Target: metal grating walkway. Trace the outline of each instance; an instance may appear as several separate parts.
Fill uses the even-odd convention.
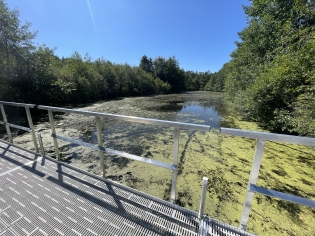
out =
[[[178,210],[132,192],[127,191],[116,185],[111,184],[92,177],[58,163],[46,159],[44,160],[32,153],[0,141],[0,235],[131,235],[197,235],[199,225],[197,217],[192,216],[185,211]]]
[[[199,221],[197,213],[110,181],[101,178],[76,169],[65,164],[61,164],[51,159],[42,159],[41,156],[0,140],[0,235],[8,236],[15,235],[103,235],[198,235],[199,227]],[[244,232],[240,234],[238,229],[208,218],[203,221],[206,230],[205,235],[252,235]]]

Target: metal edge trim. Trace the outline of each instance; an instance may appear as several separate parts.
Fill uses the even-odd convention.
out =
[[[208,216],[207,216],[203,218],[205,219],[203,220],[207,219],[208,223],[208,225],[213,224],[218,225],[216,226],[222,227],[222,228],[230,231],[230,233],[233,233],[238,235],[247,236],[257,236],[257,235],[252,233],[236,227],[220,221],[212,218]]]

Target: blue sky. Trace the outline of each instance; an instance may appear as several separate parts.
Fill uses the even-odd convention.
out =
[[[166,57],[175,56],[181,67],[186,70],[215,72],[219,70],[224,64],[230,60],[230,54],[236,47],[234,43],[238,39],[237,32],[246,27],[246,20],[242,5],[249,5],[249,0],[124,0],[6,0],[10,9],[17,8],[20,13],[20,20],[23,22],[27,21],[32,23],[31,30],[37,30],[38,34],[34,42],[39,45],[46,44],[49,48],[56,47],[55,54],[59,56],[70,57],[75,50],[83,56],[87,53],[94,59],[102,57],[115,63],[127,63],[131,65],[138,65],[140,60],[143,55],[153,58],[160,56]]]

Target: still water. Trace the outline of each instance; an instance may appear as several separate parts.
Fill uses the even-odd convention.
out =
[[[218,129],[223,123],[223,119],[227,112],[226,106],[223,93],[211,92],[186,92],[186,93],[145,97],[126,98],[99,103],[96,111],[115,114],[174,121],[198,124],[211,126],[211,129]],[[106,146],[116,150],[122,151],[137,155],[145,155],[148,150],[149,144],[151,140],[165,134],[169,129],[154,125],[148,125],[136,123],[120,121],[115,121],[107,119],[102,119],[104,143]],[[78,138],[82,141],[97,144],[97,136],[95,127],[93,123],[92,127],[84,126],[87,131],[82,133],[84,134]],[[172,137],[168,140],[164,140],[164,144],[173,142]],[[86,109],[91,110],[88,106]]]
[[[160,114],[158,116],[162,118],[162,119],[179,121],[181,122],[196,123],[205,125],[209,125],[214,128],[219,128],[222,122],[222,119],[226,112],[227,111],[223,93],[211,92],[187,92],[187,93],[167,95],[161,95],[154,98],[148,98],[148,101],[153,101],[152,107],[146,109]],[[143,114],[145,117],[146,113]]]
[[[188,123],[193,123],[197,121],[202,124],[207,125],[209,125],[214,128],[219,128],[220,126],[221,121],[221,117],[216,110],[215,106],[207,107],[198,104],[194,105],[191,105],[187,104],[189,105],[184,105],[182,109],[176,114],[176,120],[181,121],[190,122]]]

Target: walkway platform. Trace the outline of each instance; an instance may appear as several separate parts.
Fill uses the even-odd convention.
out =
[[[252,235],[246,232],[240,233],[239,229],[219,222],[207,217],[200,223],[197,213],[111,181],[93,175],[47,157],[43,158],[39,155],[6,142],[0,139],[0,235],[8,236],[13,235],[119,235],[199,235],[199,223],[202,227],[204,235]]]

